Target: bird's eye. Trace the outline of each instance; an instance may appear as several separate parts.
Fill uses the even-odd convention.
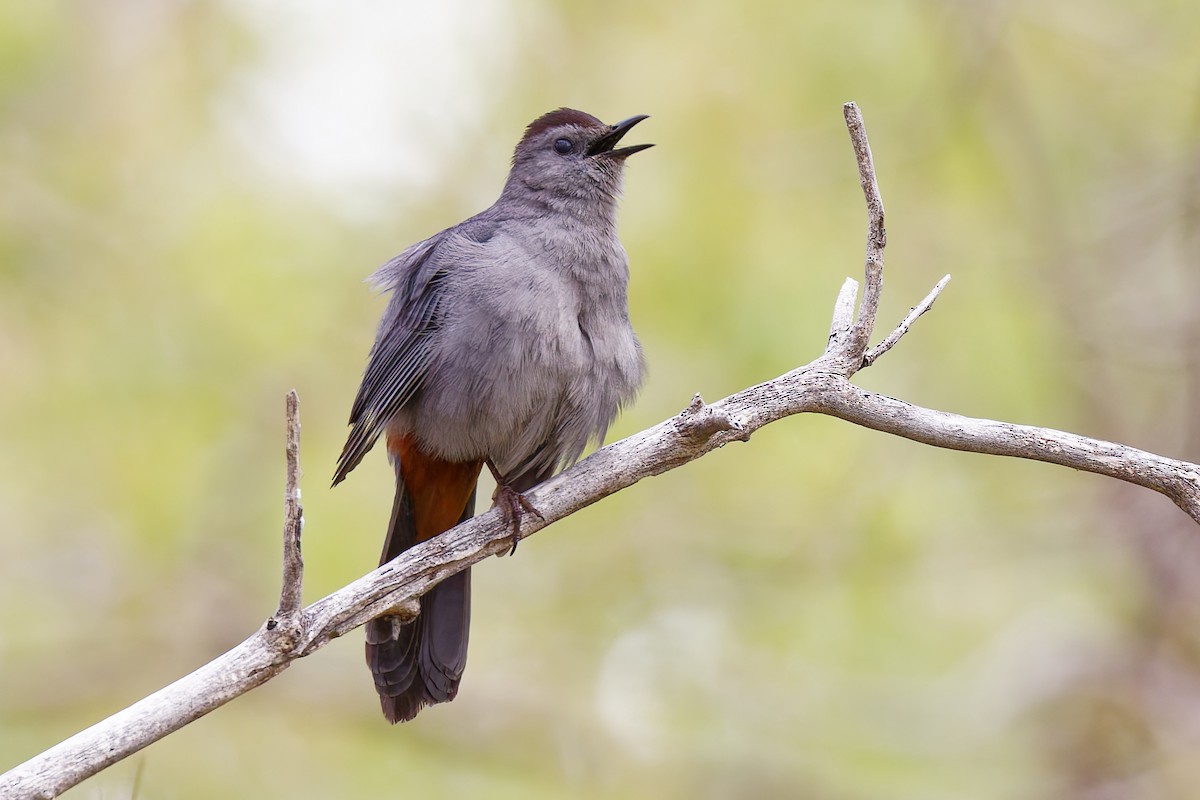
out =
[[[569,139],[563,138],[558,138],[554,144],[554,149],[560,154],[566,154],[572,151],[573,145]]]

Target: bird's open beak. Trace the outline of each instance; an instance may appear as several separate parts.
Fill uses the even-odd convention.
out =
[[[638,115],[617,123],[612,126],[610,131],[597,139],[588,147],[587,156],[605,155],[610,158],[622,159],[653,146],[652,144],[640,144],[622,148],[614,149],[625,134],[640,122],[648,118],[648,115]]]

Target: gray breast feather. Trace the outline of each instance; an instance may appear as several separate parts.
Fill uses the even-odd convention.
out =
[[[339,464],[337,481],[353,468],[385,429],[414,434],[423,448],[450,460],[492,459],[503,475],[545,474],[579,457],[591,439],[601,440],[622,405],[631,400],[640,384],[643,365],[640,347],[628,321],[625,289],[628,269],[620,244],[598,250],[603,254],[594,265],[560,261],[564,254],[577,255],[561,231],[543,240],[512,236],[501,221],[471,221],[411,247],[376,273],[376,279],[392,291],[351,417],[352,432]]]

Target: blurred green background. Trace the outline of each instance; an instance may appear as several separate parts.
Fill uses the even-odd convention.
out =
[[[302,399],[307,600],[318,598],[374,567],[391,501],[390,470],[376,452],[335,492],[326,488],[383,300],[360,280],[405,246],[490,204],[525,122],[563,104],[613,120],[648,112],[636,135],[659,146],[631,161],[621,226],[632,261],[632,314],[652,368],[643,395],[612,432],[615,439],[677,413],[699,391],[709,401],[807,362],[822,350],[834,295],[846,275],[860,276],[865,215],[840,103],[860,102],[876,156],[890,233],[880,337],[947,271],[955,277],[936,309],[859,384],[938,409],[1062,428],[1200,461],[1200,18],[1194,0],[1020,2],[760,3],[338,2],[330,0],[7,0],[0,14],[0,766],[3,770],[186,673],[249,635],[274,608],[279,573],[284,393],[295,386]],[[1200,795],[1200,546],[1196,526],[1161,496],[1047,465],[935,450],[812,415],[783,421],[736,445],[606,500],[476,569],[471,661],[458,700],[393,729],[381,719],[357,633],[298,663],[274,681],[73,790],[67,797],[128,798],[141,768],[140,797],[815,798],[1188,798]]]

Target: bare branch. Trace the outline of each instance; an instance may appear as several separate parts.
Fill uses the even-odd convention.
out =
[[[882,343],[866,351],[878,308],[886,233],[870,152],[858,107],[847,103],[845,112],[868,208],[866,287],[857,320],[851,321],[858,285],[848,278],[837,297],[826,351],[810,364],[709,405],[697,395],[680,415],[602,449],[527,494],[544,516],[526,518],[519,533],[523,538],[641,479],[679,467],[733,441],[744,441],[765,424],[797,413],[821,413],[937,447],[1037,460],[1113,477],[1161,492],[1200,524],[1200,466],[1113,443],[1053,430],[964,417],[924,408],[858,388],[848,378],[886,353],[934,302],[950,276],[943,278]],[[438,582],[486,558],[509,550],[512,532],[502,515],[495,508],[407,551],[394,560],[306,608],[300,609],[301,585],[298,403],[289,395],[288,480],[285,508],[284,580],[278,613],[244,642],[198,670],[0,776],[0,796],[7,798],[50,798],[280,673],[294,660],[310,654],[381,613],[412,607],[417,598]]]
[[[912,405],[897,399],[865,391],[847,382],[826,396],[827,405],[822,412],[860,425],[938,447],[962,451],[1035,460],[1111,477],[1157,491],[1168,497],[1195,521],[1200,524],[1200,465],[1164,457],[1124,445],[1052,429],[966,417]]]
[[[876,177],[872,154],[861,113],[856,103],[850,102],[843,105],[844,117],[855,153],[861,186],[866,203],[868,220],[865,265],[865,286],[858,317],[855,323],[846,354],[856,365],[860,363],[874,328],[882,287],[884,262],[883,253],[887,242],[884,208]]]
[[[857,281],[848,277],[844,282],[835,302],[826,353],[843,352],[847,349],[851,332],[853,327],[855,304],[857,299],[858,285]]]
[[[285,517],[283,544],[283,570],[282,585],[279,605],[275,615],[267,624],[269,630],[281,624],[286,628],[294,628],[298,625],[302,600],[303,564],[301,541],[303,525],[303,509],[301,504],[299,451],[300,435],[299,402],[297,392],[293,390],[288,393],[286,400],[287,427],[286,450]]]
[[[36,756],[0,776],[0,796],[8,800],[39,800],[56,797],[62,792],[274,677],[285,669],[292,659],[281,660],[270,647],[263,628],[258,633],[194,672]]]
[[[871,348],[863,355],[863,368],[869,367],[896,344],[909,330],[913,322],[931,308],[944,288],[951,279],[951,275],[946,275],[938,282],[924,299],[916,306],[911,309],[909,313],[893,331],[882,342]]]

